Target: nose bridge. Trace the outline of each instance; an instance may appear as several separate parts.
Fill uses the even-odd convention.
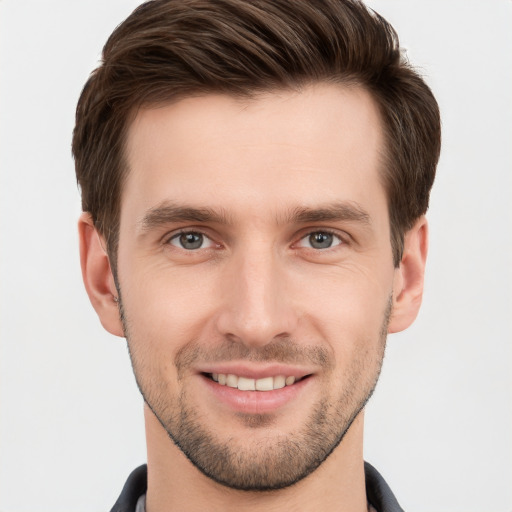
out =
[[[291,298],[287,292],[286,276],[283,271],[281,258],[270,244],[250,244],[233,256],[233,260],[228,271],[229,277],[223,290],[225,299],[219,320],[219,327],[223,335],[236,339],[248,346],[262,346],[270,342],[277,337],[290,336],[296,323],[295,313],[291,303]]]

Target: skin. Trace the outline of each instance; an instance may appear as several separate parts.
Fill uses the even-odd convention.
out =
[[[86,213],[79,222],[83,274],[86,289],[104,327],[115,335],[127,337],[136,379],[146,401],[145,412],[148,453],[147,512],[217,510],[329,510],[366,511],[362,450],[363,407],[377,380],[383,356],[386,332],[402,331],[415,320],[421,301],[427,245],[427,224],[423,216],[406,235],[404,255],[398,269],[393,266],[386,195],[380,179],[383,137],[378,110],[369,94],[360,88],[318,84],[299,91],[270,92],[245,101],[222,95],[189,98],[163,107],[141,110],[130,127],[126,146],[129,171],[122,195],[117,290],[102,239]],[[218,386],[204,375],[216,370],[259,375],[273,370],[308,375],[289,398],[261,413],[253,404],[247,409],[219,399]],[[195,233],[204,241],[197,249],[184,249],[182,233]],[[202,437],[213,450],[213,462],[196,446]],[[327,237],[329,247],[312,246],[311,234]],[[303,447],[302,454],[293,455],[292,441]],[[114,297],[120,296],[123,321]],[[184,446],[187,457],[169,438]],[[260,490],[273,486],[280,490]]]

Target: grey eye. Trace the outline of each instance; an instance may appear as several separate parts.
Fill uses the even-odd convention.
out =
[[[327,249],[343,244],[343,240],[337,235],[328,231],[314,231],[303,237],[298,243],[298,247],[301,247],[319,250]]]
[[[209,242],[209,239],[202,234],[195,232],[188,232],[182,233],[176,235],[170,240],[170,244],[183,249],[190,250],[194,250],[202,248],[205,243]]]
[[[334,237],[331,233],[323,232],[317,232],[309,234],[309,243],[312,248],[319,249],[325,249],[330,247],[333,245]]]

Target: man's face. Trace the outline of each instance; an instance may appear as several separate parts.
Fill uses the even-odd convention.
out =
[[[241,489],[267,489],[284,487],[308,475],[334,450],[372,392],[381,367],[396,271],[393,266],[386,196],[379,177],[383,139],[377,107],[362,89],[318,84],[299,92],[282,91],[244,100],[218,95],[190,98],[165,107],[141,110],[130,128],[127,141],[129,172],[122,196],[118,273],[124,323],[137,382],[150,408],[176,444],[203,473],[228,486]]]

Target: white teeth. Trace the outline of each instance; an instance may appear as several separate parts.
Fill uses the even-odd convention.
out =
[[[280,389],[285,387],[285,377],[283,376],[277,376],[275,377],[274,378],[274,389]]]
[[[253,379],[246,378],[242,377],[238,377],[238,389],[240,390],[247,391],[252,390],[253,392],[256,388],[255,387],[255,380]]]
[[[262,378],[255,381],[255,389],[259,391],[266,391],[273,390],[274,388],[274,378],[272,377],[268,377],[266,378]]]
[[[233,374],[220,374],[212,373],[211,375],[212,379],[221,385],[225,385],[229,387],[236,388],[243,391],[269,391],[283,388],[294,384],[298,380],[293,376],[286,377],[282,375],[271,377],[267,377],[259,379],[253,379],[244,377],[240,377]]]
[[[238,378],[237,376],[232,374],[228,374],[226,377],[226,385],[230,387],[237,388],[238,384]]]

